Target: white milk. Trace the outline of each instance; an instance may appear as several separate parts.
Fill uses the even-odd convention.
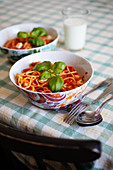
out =
[[[85,44],[85,40],[86,34],[87,23],[84,19],[78,18],[71,18],[64,20],[64,31],[65,45],[68,49],[73,50],[79,50],[83,48]]]

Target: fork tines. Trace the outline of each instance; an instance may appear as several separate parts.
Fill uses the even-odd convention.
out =
[[[77,100],[74,104],[74,106],[70,105],[68,107],[67,112],[69,110],[68,114],[66,116],[63,121],[65,122],[66,120],[74,110],[78,105],[80,101],[81,100]],[[71,107],[70,108],[70,106],[71,106]]]
[[[74,121],[76,117],[78,114],[79,113],[83,111],[86,107],[87,106],[83,104],[85,103],[80,103],[82,102],[79,103],[75,106],[73,107],[71,111],[67,114],[63,121],[71,125]]]

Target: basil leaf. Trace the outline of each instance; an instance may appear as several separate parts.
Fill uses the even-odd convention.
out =
[[[39,47],[37,46],[43,46],[44,45],[44,41],[40,38],[39,37],[35,39],[35,46]]]
[[[63,78],[59,76],[54,76],[56,77],[52,77],[50,78],[48,84],[49,82],[49,86],[52,92],[56,92],[60,90],[62,87],[64,83],[64,79]]]
[[[27,37],[30,37],[30,32],[27,32]]]
[[[35,38],[39,36],[40,32],[41,31],[37,28],[33,28],[33,29],[30,36],[33,38]]]
[[[45,71],[41,74],[40,79],[41,80],[45,80],[50,78],[53,77],[53,73],[49,71]]]
[[[55,74],[58,74],[64,70],[66,66],[66,63],[62,62],[58,61],[60,62],[55,62],[52,67],[53,70]]]
[[[36,71],[44,71],[48,70],[52,68],[52,63],[49,61],[45,61],[43,62],[35,65],[35,66],[33,70]]]
[[[26,32],[18,32],[17,37],[26,38],[28,37],[28,33]]]
[[[45,28],[39,27],[38,28],[40,32],[39,36],[46,36],[47,34],[47,32]]]
[[[28,40],[31,44],[35,46],[35,39],[31,38],[28,39]]]
[[[45,28],[39,27],[37,28],[33,28],[32,32],[31,33],[31,37],[34,38],[41,36],[46,36],[47,34],[47,32]]]
[[[33,45],[37,47],[42,46],[44,45],[44,41],[40,38],[38,37],[36,38],[29,38],[29,42]]]

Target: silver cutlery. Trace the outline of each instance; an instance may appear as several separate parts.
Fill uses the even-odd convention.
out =
[[[102,98],[106,95],[113,91],[113,83],[112,85],[113,81],[113,78],[109,78],[111,79],[106,79],[106,80],[100,83],[91,90],[86,93],[82,96],[81,100],[79,100],[79,102],[73,107],[72,108],[66,116],[63,121],[69,124],[72,124],[74,121],[76,117],[76,116],[78,113],[83,111],[84,110],[90,105],[96,102]],[[99,89],[103,87],[108,87],[100,96],[99,94],[99,98],[98,96],[95,100],[88,102],[83,101],[83,100],[85,97],[87,95],[93,92],[94,91]]]
[[[74,107],[78,104],[79,104],[80,101],[84,99],[82,98],[84,98],[89,94],[99,89],[107,87],[111,84],[113,83],[113,78],[110,78],[106,79],[103,81],[94,86],[94,87],[82,96],[81,99],[79,99],[73,103],[61,108],[55,110],[58,112],[62,112],[65,113],[70,112],[73,108],[74,110]],[[66,118],[69,114],[64,118],[64,122]]]
[[[76,121],[79,125],[84,126],[89,126],[97,124],[101,122],[103,118],[102,118],[101,114],[100,114],[105,105],[105,104],[111,100],[113,100],[113,94],[112,96],[105,100],[103,102],[95,111],[84,111],[77,116]]]

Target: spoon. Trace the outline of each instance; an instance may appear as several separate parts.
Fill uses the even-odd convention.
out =
[[[96,99],[95,102],[102,98],[102,97],[112,91],[113,91],[113,84],[112,86],[113,82],[113,78],[108,78],[102,81],[96,85],[90,90],[87,92],[82,96],[80,97],[83,99],[88,95],[93,92],[97,90],[105,87],[110,87]],[[73,103],[66,106],[62,107],[58,109],[56,109],[57,112],[66,113],[67,113],[67,110],[69,112],[72,108],[80,102],[80,99],[79,99]]]
[[[100,113],[101,112],[103,108],[106,103],[113,99],[113,94],[111,97],[103,101],[103,103],[94,111],[84,111],[77,116],[76,121],[79,125],[84,126],[88,126],[95,125],[101,122],[103,119]]]

